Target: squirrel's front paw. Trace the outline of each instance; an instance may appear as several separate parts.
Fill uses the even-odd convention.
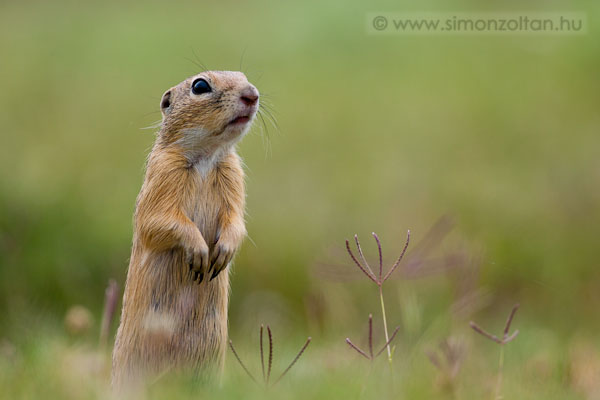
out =
[[[219,275],[219,273],[225,269],[228,265],[232,259],[235,254],[237,247],[229,244],[225,241],[219,240],[215,246],[212,251],[210,262],[210,272],[213,271],[209,279],[212,280]]]
[[[205,276],[208,272],[209,262],[209,251],[208,247],[205,242],[198,245],[185,248],[185,261],[187,265],[189,265],[193,280],[201,283]]]

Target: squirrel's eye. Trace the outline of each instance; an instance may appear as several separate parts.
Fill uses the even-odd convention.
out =
[[[196,95],[199,95],[205,93],[211,92],[212,90],[210,86],[206,80],[202,79],[196,79],[192,84],[192,93]]]

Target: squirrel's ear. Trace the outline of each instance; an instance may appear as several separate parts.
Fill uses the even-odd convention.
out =
[[[163,114],[163,115],[167,115],[170,112],[171,108],[171,89],[170,89],[164,93],[161,99],[160,107]]]

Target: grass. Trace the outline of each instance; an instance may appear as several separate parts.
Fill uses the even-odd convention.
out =
[[[251,381],[229,355],[222,386],[197,385],[187,376],[166,376],[151,386],[148,391],[149,398],[180,398],[184,399],[217,397],[222,398],[296,398],[300,395],[312,398],[344,397],[353,398],[375,398],[396,396],[403,398],[446,398],[449,393],[439,371],[427,362],[423,354],[424,345],[410,348],[400,344],[395,354],[394,385],[392,390],[387,361],[381,358],[372,365],[359,361],[361,356],[322,339],[315,342],[286,378],[267,390]],[[4,372],[0,382],[3,389],[2,398],[101,398],[107,393],[108,365],[108,353],[97,351],[93,346],[57,334],[44,339],[37,338],[24,354],[3,367]],[[565,376],[555,361],[562,357],[560,348],[546,346],[532,350],[526,345],[518,346],[517,340],[505,362],[504,398],[522,398],[575,399],[586,398],[580,387],[571,385],[577,380]],[[458,375],[453,379],[455,398],[489,398],[494,391],[496,374],[488,357],[492,356],[486,347],[474,344],[471,338],[463,337],[468,347],[467,356]],[[296,350],[282,344],[281,352],[282,364],[275,360],[273,369],[283,371]],[[256,344],[245,343],[240,347],[241,357],[247,359],[250,347],[254,353]],[[260,374],[260,366],[256,365],[253,372]],[[528,336],[524,327],[522,337]],[[537,339],[530,338],[528,344]],[[529,362],[537,358],[542,361]],[[364,385],[364,395],[360,395]]]
[[[497,351],[468,328],[470,319],[500,331],[505,310],[519,300],[519,336],[504,356],[503,398],[584,399],[599,390],[593,377],[600,364],[597,236],[600,213],[598,106],[600,54],[597,29],[578,37],[399,37],[375,37],[364,34],[364,15],[377,9],[404,11],[414,7],[390,1],[335,3],[311,1],[296,4],[257,2],[224,6],[185,1],[167,6],[162,2],[60,2],[5,2],[0,5],[0,49],[2,53],[0,111],[0,398],[96,398],[106,392],[107,361],[115,326],[104,337],[106,349],[98,348],[106,283],[113,278],[122,289],[131,242],[131,217],[146,155],[153,140],[152,130],[143,130],[159,120],[158,103],[164,90],[197,71],[194,54],[210,68],[244,70],[272,105],[280,128],[263,135],[258,126],[239,146],[247,168],[249,239],[238,256],[232,277],[230,332],[241,358],[250,364],[259,338],[246,334],[267,321],[282,339],[272,370],[283,371],[308,335],[314,340],[287,377],[266,392],[252,383],[229,355],[222,387],[197,387],[185,377],[166,377],[148,393],[153,398],[243,397],[248,398],[355,398],[362,397],[443,398],[451,394],[465,399],[490,397],[495,386]],[[374,337],[386,337],[377,322],[380,300],[345,256],[343,239],[352,233],[380,232],[383,248],[400,253],[406,228],[411,226],[411,244],[401,268],[386,282],[385,311],[390,326],[401,325],[394,342],[393,389],[388,361],[378,357],[371,367],[343,341],[349,335],[357,345],[368,343],[365,317],[375,313]],[[94,321],[86,332],[75,336],[64,325],[65,314],[76,304],[88,310]],[[448,393],[446,356],[439,343],[459,343],[465,354]],[[418,11],[490,9],[493,5],[458,1],[420,3]],[[596,3],[579,0],[569,4],[595,21],[600,9]],[[552,10],[558,4],[522,4],[522,8]],[[436,348],[442,370],[426,358]],[[366,259],[379,257],[365,248]]]

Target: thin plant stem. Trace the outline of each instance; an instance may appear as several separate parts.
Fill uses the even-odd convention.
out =
[[[373,335],[372,318],[372,314],[369,314],[369,354],[371,359],[373,359]]]
[[[474,322],[472,320],[470,323],[471,328],[478,333],[492,341],[493,341],[501,345],[503,344],[503,341],[496,336],[486,331]]]
[[[508,343],[512,341],[516,338],[519,333],[519,331],[518,329],[514,331],[512,335],[508,336],[503,342],[504,342],[504,344]]]
[[[263,338],[263,336],[264,325],[262,324],[261,324],[260,329],[260,349],[261,363],[262,369],[263,381],[266,381],[265,367],[264,360]]]
[[[349,346],[355,350],[361,355],[370,360],[372,359],[363,351],[357,346],[353,344],[351,340],[348,338],[346,338],[346,342]]]
[[[262,386],[266,389],[276,384],[287,374],[300,358],[306,350],[312,339],[311,337],[308,337],[306,341],[289,365],[274,382],[274,383],[270,385],[270,380],[273,362],[273,335],[269,325],[266,325],[269,343],[269,351],[267,368],[265,369],[263,340],[264,336],[264,325],[261,324],[259,332],[260,355],[263,378]],[[234,346],[232,340],[228,340],[229,346],[239,364],[252,381],[260,385],[246,366],[241,359]],[[368,358],[368,356],[358,348],[351,343],[349,339],[347,339],[348,344],[355,349],[361,354]]]
[[[403,249],[398,259],[386,274],[383,279],[384,282],[389,278],[398,266],[402,260],[407,250],[408,246],[410,242],[410,230],[408,230],[407,233],[407,238]]]
[[[443,371],[444,367],[443,367],[441,362],[440,359],[437,354],[432,351],[426,351],[425,353],[428,358],[430,361],[438,370]]]
[[[101,325],[99,343],[100,341],[100,348],[104,350],[107,346],[110,329],[114,316],[118,300],[118,286],[117,282],[113,279],[111,279],[105,292],[105,299],[103,315]]]
[[[387,347],[394,339],[400,328],[399,326],[397,327],[396,327],[390,338],[385,344],[382,348],[375,356],[376,357],[378,357]]]
[[[516,312],[520,306],[519,302],[518,304],[515,304],[507,320],[503,334],[503,338],[505,341],[508,337],[511,324],[513,319]]]
[[[383,293],[383,289],[381,285],[379,287],[380,296],[380,300],[382,313],[382,318],[383,320],[385,337],[387,345],[388,360],[390,365],[390,370],[392,367],[392,358],[391,349],[389,343],[389,337],[387,323],[387,319],[386,315],[385,308]]]
[[[349,254],[352,259],[362,272],[371,280],[375,283],[379,285],[379,281],[376,278],[372,273],[372,272],[366,270],[362,265],[356,258],[354,254],[352,252],[350,248],[349,242],[350,241],[346,240],[346,247]]]
[[[372,276],[375,276],[363,253],[360,243],[358,239],[358,235],[355,234],[354,238],[356,243],[359,254],[366,267],[366,268]]]
[[[256,379],[253,376],[249,371],[245,365],[242,361],[238,354],[233,345],[233,343],[230,339],[229,341],[229,346],[237,360],[243,369],[246,373],[251,379],[253,381],[256,383],[257,383]]]
[[[499,400],[503,398],[501,391],[503,376],[504,354],[504,345],[500,345],[500,353],[498,369],[498,375],[495,393],[495,400]]]
[[[267,330],[269,339],[269,351],[268,368],[266,380],[265,382],[266,386],[268,386],[271,373],[272,364],[273,356],[273,344],[272,333],[270,328],[268,324],[267,326]]]
[[[383,268],[382,249],[381,244],[379,239],[376,233],[372,232],[373,237],[374,237],[377,244],[379,257],[379,282],[383,283]]]
[[[310,343],[312,339],[310,336],[307,340],[296,356],[290,364],[279,377],[274,383],[273,385],[277,384],[289,371],[294,365],[302,355]]]

